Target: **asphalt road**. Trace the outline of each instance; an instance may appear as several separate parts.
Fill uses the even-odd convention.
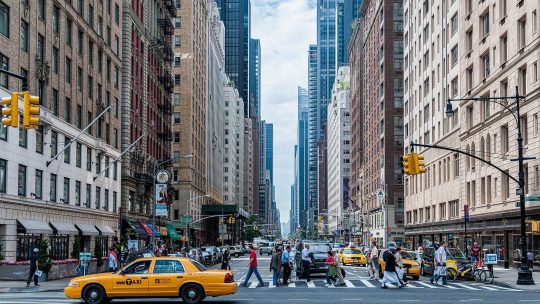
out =
[[[311,284],[298,280],[286,287],[276,287],[270,286],[272,276],[269,270],[269,256],[259,257],[259,270],[266,286],[255,288],[257,280],[253,275],[247,288],[240,286],[236,295],[214,298],[206,298],[205,303],[225,303],[229,304],[240,303],[272,304],[277,303],[399,303],[534,303],[540,303],[540,291],[526,291],[490,285],[459,281],[446,287],[440,285],[432,286],[427,278],[423,277],[418,281],[410,281],[409,287],[399,289],[395,288],[381,289],[379,280],[369,280],[366,269],[362,267],[346,266],[347,278],[347,287],[325,288],[323,276],[314,276]],[[42,303],[81,303],[76,301],[65,298],[62,292],[41,292],[43,293],[7,294],[0,294],[0,304],[9,303],[29,304]],[[232,259],[231,266],[235,274],[235,280],[242,283],[247,271],[248,258],[246,256]],[[179,299],[140,299],[138,300],[114,300],[113,303],[177,303]]]

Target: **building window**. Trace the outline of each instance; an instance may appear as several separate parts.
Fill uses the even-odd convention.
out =
[[[81,206],[81,183],[80,181],[76,181],[75,186],[75,202],[76,206]]]
[[[456,12],[451,18],[451,32],[452,36],[457,32],[458,26],[458,15]]]
[[[64,163],[69,164],[70,164],[71,156],[71,147],[70,143],[71,139],[67,137],[64,137],[64,148],[65,146],[64,153]]]
[[[109,177],[109,156],[105,156],[105,168],[107,168],[103,170],[105,170],[105,177]]]
[[[68,46],[71,46],[72,44],[72,25],[73,21],[69,18],[66,18],[66,26],[65,37],[65,41]]]
[[[53,47],[53,52],[52,67],[53,73],[58,74],[59,64],[59,49],[55,47]]]
[[[76,167],[81,168],[82,158],[82,145],[81,143],[77,143],[76,146]]]
[[[10,36],[9,32],[10,28],[10,8],[2,1],[0,1],[0,33],[9,38]]]
[[[18,196],[25,197],[26,197],[26,166],[22,165],[19,165],[18,168]]]
[[[70,179],[65,177],[64,176],[63,191],[63,199],[62,199],[65,204],[69,204],[70,198]]]
[[[51,202],[56,202],[57,200],[57,175],[55,174],[51,174],[50,177],[50,194],[49,192]]]
[[[89,5],[88,10],[88,22],[90,27],[93,28],[94,26],[94,9],[92,5]]]
[[[537,22],[538,24],[537,12],[535,9],[532,13],[532,32],[534,35],[537,31],[537,25],[538,27]]]
[[[471,91],[473,87],[473,80],[474,82],[473,75],[473,66],[471,65],[470,67],[466,69],[466,89],[467,91]]]
[[[46,59],[45,58],[45,39],[43,35],[38,34],[37,46],[37,50],[36,57],[42,60]]]
[[[101,188],[96,186],[96,190],[95,207],[96,209],[100,209],[101,205],[101,200],[100,202],[101,196]]]
[[[35,189],[33,194],[34,194],[35,199],[42,199],[42,185],[43,175],[43,171],[39,170],[36,169],[35,174]]]
[[[114,42],[114,47],[113,49],[115,54],[118,55],[119,53],[119,49],[120,41],[119,43],[119,38],[115,33]]]
[[[115,4],[114,17],[114,18],[116,25],[119,25],[119,5],[117,4]]]
[[[181,76],[180,74],[176,74],[175,73],[174,78],[175,85],[180,85],[181,81]]]
[[[20,47],[22,51],[28,52],[29,44],[29,26],[27,22],[21,21],[20,30]]]
[[[0,193],[6,193],[7,189],[7,161],[2,159],[0,159]]]
[[[117,162],[116,160],[113,164],[113,179],[116,180],[117,180],[117,172],[118,174],[117,170],[118,172],[117,167]]]
[[[521,130],[523,142],[523,145],[526,146],[528,145],[528,122],[527,115],[525,114],[520,117]]]
[[[175,112],[174,115],[174,123],[180,123],[180,117],[181,113],[179,112]]]
[[[505,171],[505,174],[501,174],[501,184],[502,198],[503,200],[507,200],[508,199],[510,195],[509,180],[508,176],[506,175],[507,173],[508,175],[508,170]]]
[[[71,99],[67,97],[66,96],[65,105],[65,118],[66,122],[71,123],[71,108],[72,110]]]
[[[499,4],[500,16],[501,20],[507,16],[507,0],[499,0]]]
[[[508,152],[509,146],[509,140],[508,125],[505,125],[500,127],[500,131],[501,135],[500,134],[501,142],[501,154],[502,154],[504,158]]]
[[[175,36],[174,39],[174,43],[175,47],[180,47],[181,45],[181,37],[179,36]]]
[[[113,191],[112,198],[112,211],[116,213],[117,209],[117,192]]]
[[[506,62],[508,58],[508,40],[506,32],[504,35],[500,37],[500,60],[501,64]]]
[[[523,49],[526,45],[526,19],[524,16],[522,19],[518,20],[518,49]]]
[[[53,8],[52,23],[53,31],[58,34],[60,30],[60,19],[59,21],[60,15],[60,9],[58,6],[54,5]]]
[[[489,35],[490,31],[490,25],[489,12],[489,8],[484,14],[480,16],[480,24],[481,34],[481,38],[484,38]]]
[[[91,192],[92,194],[91,186],[90,184],[86,184],[86,206],[87,208],[91,208],[91,203],[92,197]]]
[[[8,127],[6,126],[4,126],[0,124],[0,140],[7,141],[8,139]]]
[[[4,69],[5,70],[9,70],[9,58],[0,53],[0,68]],[[1,75],[0,73],[0,86],[7,88],[8,88],[9,79],[7,74],[2,73]]]
[[[473,30],[471,27],[466,33],[466,53],[467,55],[471,53],[472,52],[473,44]]]
[[[89,147],[87,147],[87,159],[86,157],[87,162],[86,163],[87,171],[92,171],[92,149]]]
[[[45,0],[38,0],[38,17],[41,19],[45,19],[45,11],[46,7]]]
[[[71,63],[71,59],[68,57],[66,57],[65,68],[65,80],[67,83],[71,83],[72,74],[71,73],[72,68]],[[82,83],[82,80],[81,81]]]
[[[175,20],[175,26],[176,28],[180,28],[181,26],[181,17],[176,17]]]
[[[109,191],[110,190],[106,189],[104,191],[104,204],[103,209],[108,211],[109,209]]]
[[[490,59],[489,50],[487,53],[481,56],[482,73],[482,77],[483,79],[487,78],[490,74]]]
[[[519,94],[523,96],[525,96],[527,92],[527,69],[526,65],[518,69],[518,82]]]
[[[25,148],[27,148],[27,140],[28,134],[27,129],[24,129],[23,126],[23,120],[22,116],[20,117],[19,118],[19,146]]]
[[[114,87],[117,88],[118,88],[119,82],[119,69],[116,65],[115,67],[114,72]]]

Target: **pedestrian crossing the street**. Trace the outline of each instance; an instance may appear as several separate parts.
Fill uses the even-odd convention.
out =
[[[335,285],[326,286],[326,281],[321,279],[316,279],[309,282],[304,280],[300,280],[289,283],[286,287],[281,286],[283,285],[275,286],[271,280],[264,280],[264,286],[259,288],[346,288],[380,288],[380,280],[356,279],[345,279],[345,286],[333,286]],[[422,289],[433,290],[437,289],[458,290],[481,291],[481,290],[488,291],[523,291],[523,290],[494,285],[471,285],[464,283],[451,282],[446,285],[436,284],[432,284],[420,281],[409,281],[405,288],[416,289]],[[258,288],[259,282],[253,281],[247,284],[247,288]],[[393,288],[393,285],[388,285],[389,288]]]

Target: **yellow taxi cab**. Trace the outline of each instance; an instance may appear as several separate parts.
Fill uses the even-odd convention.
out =
[[[344,265],[360,265],[364,266],[367,264],[366,259],[366,257],[363,252],[359,249],[352,247],[348,247],[341,249],[339,252],[339,256],[341,260]]]
[[[222,296],[236,293],[238,285],[234,280],[234,276],[231,271],[223,270],[209,270],[198,262],[187,258],[175,257],[149,257],[136,260],[119,271],[111,273],[102,273],[73,278],[64,290],[66,297],[73,299],[81,299],[86,303],[98,304],[107,302],[114,298],[174,297],[180,297],[184,303],[192,304],[199,303],[207,296]]]
[[[401,253],[403,261],[404,276],[412,277],[414,280],[418,280],[420,276],[420,263],[418,263],[413,255],[406,251],[402,250]],[[381,270],[379,274],[381,279],[383,277],[383,273],[385,268],[385,263],[383,259],[383,256],[387,249],[379,249],[379,256],[378,260]]]

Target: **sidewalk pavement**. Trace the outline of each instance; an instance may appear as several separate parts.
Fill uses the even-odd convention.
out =
[[[540,273],[537,269],[535,272],[532,272],[535,285],[518,285],[516,284],[518,276],[518,269],[507,269],[498,267],[494,267],[493,271],[495,276],[493,284],[511,288],[519,289],[524,290],[539,290],[540,286]]]
[[[26,281],[0,281],[0,293],[25,293],[48,292],[56,292],[63,291],[66,286],[68,285],[71,278],[65,278],[65,279],[46,281],[48,282],[39,282],[39,286],[35,286],[31,283],[30,287],[26,287]]]

